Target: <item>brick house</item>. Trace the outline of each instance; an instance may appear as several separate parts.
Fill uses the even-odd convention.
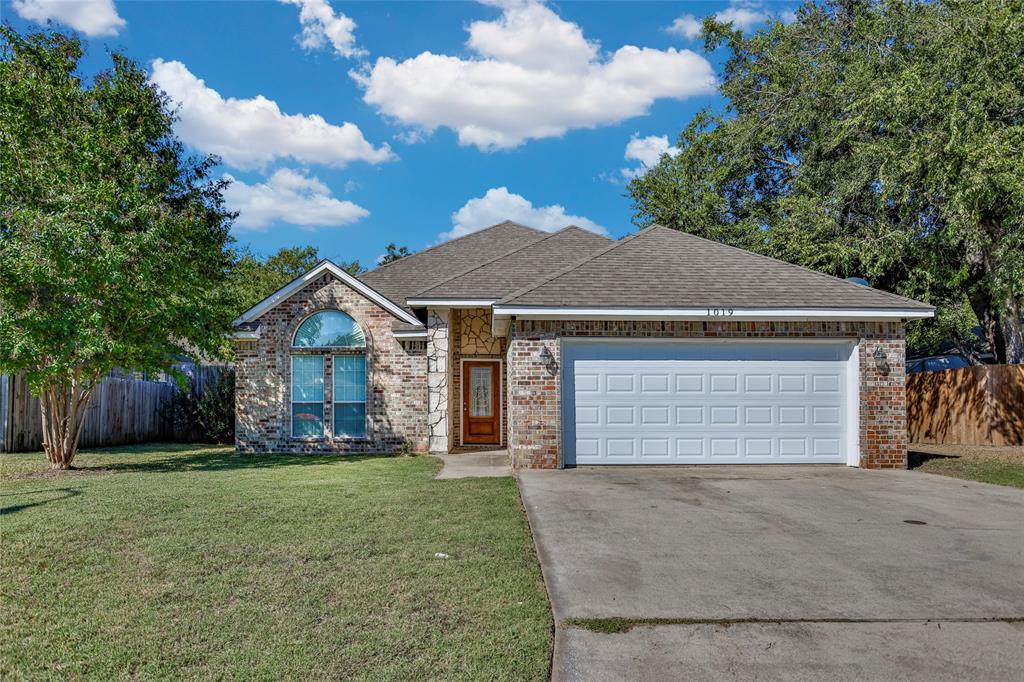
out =
[[[906,467],[904,328],[906,320],[933,316],[933,307],[656,225],[616,242],[573,226],[552,234],[508,222],[436,246],[353,278],[327,260],[241,315],[234,325],[237,359],[237,450],[244,452],[380,452],[403,446],[443,453],[466,447],[507,448],[514,466],[550,468],[591,464],[831,463],[872,468]]]

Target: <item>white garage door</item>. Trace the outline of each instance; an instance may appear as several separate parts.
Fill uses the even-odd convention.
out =
[[[563,391],[564,448],[566,464],[795,463],[846,463],[849,455],[848,429],[856,403],[851,355],[854,345],[850,342],[762,342],[666,342],[564,341],[563,346],[563,382],[570,390]]]

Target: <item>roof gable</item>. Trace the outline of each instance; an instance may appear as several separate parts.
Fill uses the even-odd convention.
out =
[[[399,319],[410,324],[420,325],[419,320],[406,310],[363,282],[357,279],[329,260],[323,260],[306,273],[297,277],[280,289],[242,313],[232,324],[236,327],[244,327],[286,300],[310,282],[327,273],[332,275],[354,290],[375,303]]]
[[[539,306],[686,309],[720,308],[811,309],[904,309],[931,311],[932,307],[914,300],[840,279],[791,264],[655,224],[503,298],[498,304],[505,306]]]

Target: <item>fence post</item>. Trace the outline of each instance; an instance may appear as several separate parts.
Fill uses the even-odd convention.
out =
[[[8,452],[11,448],[10,438],[12,401],[10,396],[11,382],[8,375],[4,374],[0,374],[0,452]]]

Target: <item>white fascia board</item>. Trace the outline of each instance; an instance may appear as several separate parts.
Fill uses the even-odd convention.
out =
[[[330,261],[324,261],[305,274],[300,276],[245,312],[235,320],[234,324],[241,324],[255,319],[285,300],[304,286],[325,272],[329,272],[354,290],[400,319],[411,324],[420,325],[420,320],[394,303],[389,299],[343,270]]]
[[[507,316],[502,317],[492,314],[491,321],[491,332],[493,337],[506,337],[511,324],[511,318]]]
[[[232,337],[236,339],[243,340],[259,339],[260,335],[258,330],[245,330],[243,331],[236,331],[232,333]]]
[[[408,331],[394,331],[393,334],[396,338],[403,339],[423,339],[427,338],[427,330],[410,330]]]
[[[911,319],[923,319],[934,317],[934,309],[832,309],[788,308],[693,308],[686,309],[672,308],[590,308],[513,306],[495,305],[492,310],[495,317],[511,317],[540,320],[571,319],[616,320],[654,319],[665,320],[734,321],[761,321],[766,320],[791,321],[833,320],[837,321]]]
[[[444,307],[449,308],[484,307],[488,307],[495,303],[495,299],[439,299],[411,298],[406,301],[407,305],[415,307]]]

